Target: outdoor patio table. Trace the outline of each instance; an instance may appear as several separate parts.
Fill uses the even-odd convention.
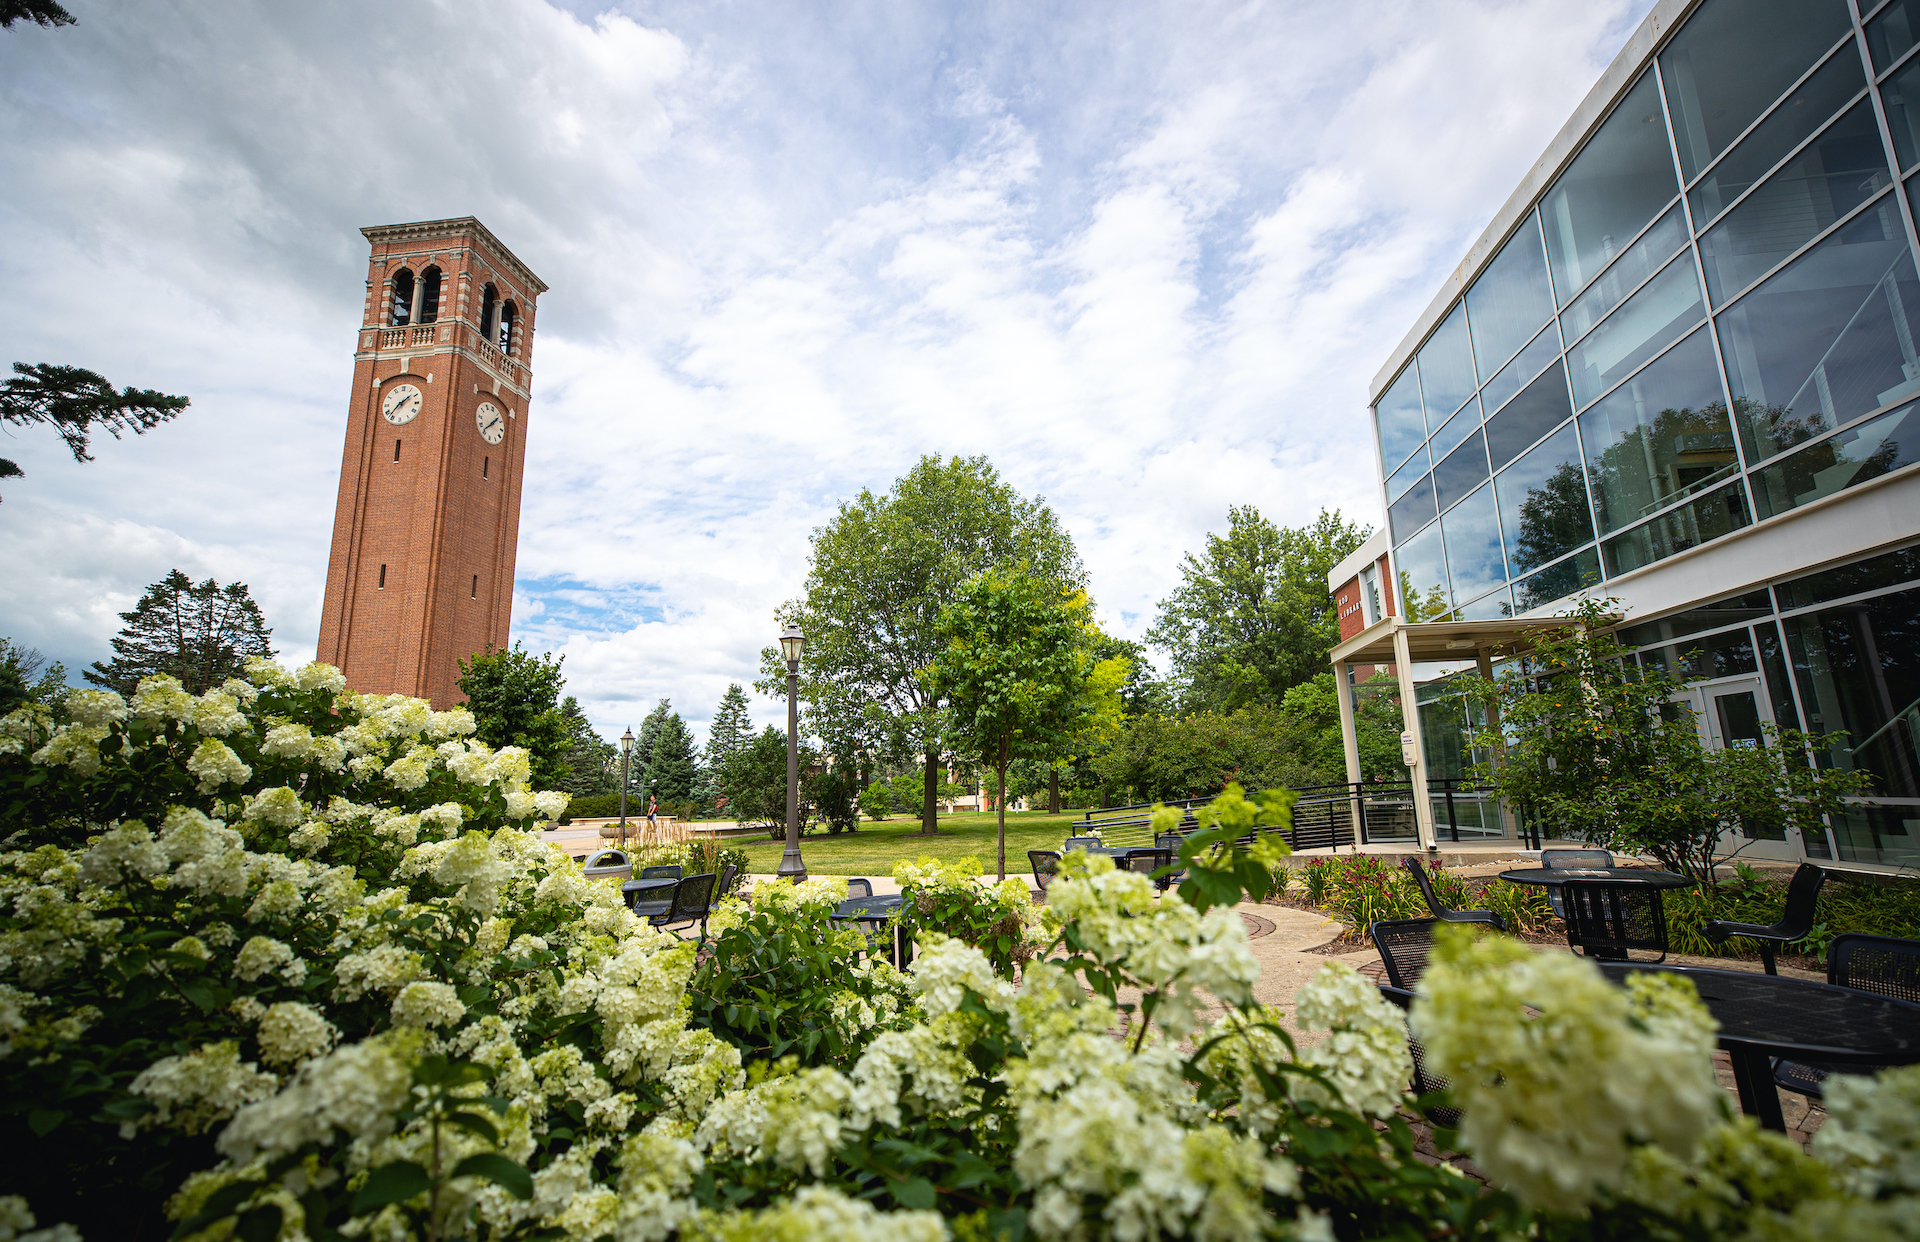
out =
[[[656,877],[645,879],[633,879],[622,882],[623,897],[631,909],[657,891],[670,889],[680,881],[677,877]]]
[[[1771,1062],[1773,1057],[1856,1065],[1881,1065],[1920,1062],[1920,1005],[1818,982],[1744,972],[1656,964],[1599,962],[1608,979],[1623,982],[1632,971],[1665,971],[1691,979],[1713,1017],[1719,1022],[1718,1045],[1730,1054],[1743,1111],[1755,1117],[1765,1129],[1786,1130]]]
[[[840,902],[830,917],[836,921],[850,921],[860,923],[876,923],[889,919],[903,908],[905,900],[899,893],[864,897],[852,897]],[[900,929],[896,921],[890,928],[893,940],[891,959],[896,968],[904,968]]]
[[[1557,888],[1569,880],[1642,883],[1658,889],[1677,889],[1691,886],[1695,882],[1690,878],[1680,874],[1648,869],[1615,867],[1584,869],[1537,868],[1508,870],[1499,874],[1499,879],[1519,884]]]

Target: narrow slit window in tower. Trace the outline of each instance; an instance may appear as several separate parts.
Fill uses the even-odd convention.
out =
[[[402,441],[396,438],[393,460],[396,464],[401,460],[401,447]]]
[[[470,594],[470,598],[477,599],[477,592],[478,578],[477,574],[472,576],[472,584]]]
[[[491,341],[493,337],[498,306],[498,296],[495,287],[490,283],[483,287],[479,332],[483,340]]]
[[[483,479],[489,478],[490,461],[490,457],[483,457]]]
[[[387,564],[380,564],[378,584],[378,589],[384,589],[386,581],[387,571]]]
[[[390,320],[390,326],[406,326],[411,320],[415,287],[415,279],[411,270],[402,268],[392,279],[392,298]]]

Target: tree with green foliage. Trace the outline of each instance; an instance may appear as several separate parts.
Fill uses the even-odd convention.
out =
[[[798,624],[806,636],[799,681],[807,728],[836,756],[879,756],[891,763],[911,761],[922,766],[924,832],[934,833],[937,793],[948,748],[945,704],[919,676],[946,647],[937,625],[942,611],[958,598],[964,585],[985,569],[1018,567],[1067,591],[1085,589],[1085,572],[1071,539],[1043,499],[1028,500],[1003,481],[985,457],[924,457],[883,496],[865,490],[816,531],[804,596],[780,607],[778,619]],[[771,646],[764,651],[762,693],[785,695],[785,662]]]
[[[116,391],[103,376],[76,366],[13,363],[14,376],[0,384],[0,422],[22,426],[51,424],[62,437],[77,462],[91,461],[90,436],[96,428],[119,438],[124,431],[139,435],[174,417],[190,404],[189,398],[130,388]],[[64,24],[48,18],[49,13],[71,19],[57,5],[19,4],[13,0],[4,11],[4,26],[21,17],[45,24]],[[22,472],[15,462],[0,458],[0,477],[20,477]]]
[[[600,736],[588,720],[575,697],[568,694],[560,703],[560,712],[568,732],[569,746],[565,761],[571,772],[560,787],[576,797],[589,797],[617,793],[619,787],[620,755],[617,747]]]
[[[954,739],[996,771],[999,879],[1006,876],[1005,826],[1007,766],[1015,758],[1049,761],[1067,751],[1098,711],[1099,703],[1089,686],[1094,671],[1093,630],[1086,594],[1025,573],[988,570],[966,583],[940,616],[937,629],[947,645],[925,674],[930,694],[951,704]],[[1108,690],[1117,710],[1117,691],[1123,670]]]
[[[37,649],[18,646],[9,638],[0,638],[0,717],[28,703],[39,703],[50,707],[56,705],[67,691],[65,666],[57,661],[51,662]]]
[[[786,819],[787,740],[785,732],[769,725],[746,745],[731,753],[717,783],[728,802],[728,810],[738,822],[784,826]],[[814,815],[807,781],[801,781],[799,819],[803,834]],[[817,759],[817,753],[803,743],[799,749],[799,764],[804,774]]]
[[[707,741],[704,748],[702,766],[709,773],[718,772],[734,752],[751,741],[754,736],[749,716],[747,695],[738,683],[731,683],[718,705],[709,724]]]
[[[697,775],[693,734],[678,713],[670,710],[670,700],[663,699],[643,726],[646,772],[644,784],[646,793],[665,802],[683,802],[691,798]]]
[[[71,26],[77,24],[77,19],[54,0],[0,0],[0,28],[10,28],[18,21],[31,21],[43,27]]]
[[[1471,738],[1480,759],[1472,773],[1508,803],[1542,824],[1546,832],[1646,853],[1713,890],[1716,865],[1741,847],[1727,848],[1726,835],[1771,836],[1790,827],[1812,836],[1824,831],[1823,817],[1843,812],[1846,797],[1864,790],[1867,774],[1816,767],[1808,756],[1831,745],[1839,735],[1811,736],[1792,730],[1771,731],[1762,747],[1716,750],[1707,745],[1683,696],[1687,686],[1657,662],[1639,664],[1613,634],[1612,601],[1583,600],[1577,608],[1523,637],[1530,648],[1495,680],[1469,678],[1466,694],[1488,724]]]
[[[1277,706],[1287,690],[1325,669],[1327,653],[1338,641],[1338,617],[1325,576],[1368,537],[1370,529],[1344,521],[1339,512],[1322,511],[1313,522],[1298,528],[1279,528],[1250,505],[1230,507],[1227,535],[1208,534],[1204,553],[1183,558],[1180,586],[1158,604],[1159,614],[1147,635],[1148,643],[1167,651],[1187,710],[1229,711],[1254,702]]]
[[[272,657],[271,631],[245,583],[231,583],[223,587],[211,578],[197,584],[176,568],[148,589],[132,611],[119,614],[126,624],[111,642],[115,658],[109,663],[94,662],[83,674],[89,683],[131,696],[142,678],[161,675],[175,676],[189,693],[200,694],[242,674],[248,657]]]
[[[517,644],[512,649],[491,649],[459,662],[461,674],[457,683],[475,719],[479,739],[495,747],[520,746],[529,752],[534,784],[542,788],[562,788],[572,771],[565,760],[576,740],[559,705],[564,679],[561,669],[565,657],[543,653],[537,658]]]

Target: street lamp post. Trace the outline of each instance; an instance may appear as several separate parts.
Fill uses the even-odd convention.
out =
[[[631,749],[635,738],[629,726],[620,738],[622,758],[622,771],[620,805],[620,838],[622,849],[626,848],[627,826],[627,803],[628,780]]]
[[[797,883],[806,880],[807,874],[801,855],[799,841],[797,735],[797,698],[799,663],[805,638],[797,625],[789,624],[781,635],[780,644],[788,668],[787,791],[787,821],[786,846],[777,873],[777,877]]]

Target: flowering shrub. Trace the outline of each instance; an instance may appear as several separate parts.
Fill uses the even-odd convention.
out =
[[[933,932],[951,936],[982,950],[1003,974],[1029,959],[1043,944],[1033,937],[1039,918],[1024,880],[1008,879],[989,887],[978,882],[983,870],[978,859],[970,856],[950,863],[924,856],[917,861],[896,864],[893,873],[905,902],[898,919],[910,937]]]
[[[1331,963],[1298,992],[1294,1023],[1319,1035],[1298,1051],[1282,1015],[1251,1000],[1258,969],[1229,887],[1269,863],[1218,839],[1189,842],[1209,900],[1204,910],[1095,855],[1067,859],[1030,934],[1045,942],[1020,968],[927,927],[911,974],[872,962],[862,935],[828,919],[844,881],[769,886],[721,905],[707,950],[647,926],[534,830],[565,798],[527,789],[525,756],[468,741],[460,713],[343,691],[331,670],[260,666],[208,697],[153,680],[130,702],[85,692],[67,712],[8,715],[0,770],[17,827],[0,845],[0,1102],[10,1159],[0,1164],[0,1242],[173,1235],[181,1241],[339,1238],[1018,1239],[1908,1236],[1920,1174],[1920,1069],[1888,1073],[1875,1088],[1836,1082],[1817,1157],[1728,1118],[1708,1063],[1713,1031],[1689,987],[1649,979],[1617,992],[1585,962],[1492,940],[1443,941],[1412,1018],[1465,1114],[1461,1137],[1501,1190],[1416,1159],[1405,1091],[1409,1064],[1403,1016],[1349,968]]]

